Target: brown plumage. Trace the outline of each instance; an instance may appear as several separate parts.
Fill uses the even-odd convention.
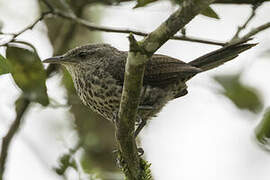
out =
[[[122,89],[124,79],[125,67],[127,56],[127,52],[117,50],[117,49],[107,44],[92,44],[90,45],[82,46],[69,51],[63,55],[47,59],[43,62],[50,63],[56,63],[64,65],[70,73],[74,82],[75,87],[83,103],[107,119],[113,121],[119,108]],[[154,116],[160,111],[165,104],[169,101],[187,94],[187,88],[185,82],[194,76],[199,73],[216,67],[238,56],[238,54],[254,46],[256,44],[247,44],[244,42],[224,47],[198,58],[188,63],[179,60],[168,56],[156,54],[147,62],[144,76],[140,107],[138,114],[145,121]],[[144,107],[152,107],[150,108],[142,108]]]

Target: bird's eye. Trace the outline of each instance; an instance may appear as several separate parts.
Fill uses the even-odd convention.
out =
[[[87,52],[81,52],[77,55],[81,58],[85,58],[87,56]]]

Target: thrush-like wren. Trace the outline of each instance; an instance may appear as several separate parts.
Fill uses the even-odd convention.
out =
[[[72,49],[63,55],[50,58],[43,61],[45,63],[54,63],[64,65],[71,75],[78,94],[84,104],[108,120],[114,121],[119,108],[124,79],[125,68],[128,52],[119,50],[107,44],[91,44]],[[200,57],[188,63],[179,60],[168,56],[158,54],[154,54],[146,64],[140,100],[140,104],[138,112],[139,116],[144,122],[157,114],[165,105],[169,101],[187,94],[187,90],[186,81],[190,79],[197,74],[216,67],[238,56],[238,54],[254,46],[256,44],[248,44],[244,42],[236,44],[229,45]]]

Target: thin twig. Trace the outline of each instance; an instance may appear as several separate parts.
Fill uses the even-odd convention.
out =
[[[239,35],[241,31],[245,29],[251,20],[255,17],[257,8],[261,5],[253,5],[252,7],[252,11],[250,15],[246,21],[243,25],[238,27],[237,31],[233,37],[232,39],[234,40],[235,39],[239,38]]]
[[[262,31],[268,29],[266,28],[270,28],[270,22],[268,22],[264,24],[253,29],[241,38],[242,39],[247,39]]]
[[[18,36],[25,32],[25,31],[33,29],[34,26],[40,21],[44,19],[44,18],[52,13],[52,11],[45,11],[47,12],[43,12],[38,19],[36,19],[33,23],[26,27],[22,30],[15,34],[14,35],[14,39]]]
[[[239,38],[235,39],[233,39],[229,42],[232,43],[238,43],[242,41],[248,40],[249,39],[256,34],[260,32],[269,28],[270,28],[270,22],[268,22],[264,24],[253,29],[247,33],[243,36]]]
[[[144,32],[130,29],[118,28],[96,25],[86,20],[76,17],[74,13],[67,13],[57,9],[54,9],[52,5],[47,1],[46,0],[42,0],[45,4],[50,10],[42,13],[40,17],[37,19],[31,24],[20,31],[16,33],[2,33],[0,34],[7,35],[11,35],[13,36],[9,41],[2,44],[0,44],[0,46],[5,46],[9,43],[14,42],[16,42],[16,37],[17,37],[26,31],[33,28],[38,22],[48,17],[50,17],[50,15],[55,15],[62,18],[66,19],[71,20],[79,25],[80,25],[92,31],[98,31],[114,33],[118,33],[129,34],[131,33],[140,36],[147,36],[149,33]],[[174,36],[169,39],[176,40],[180,40],[184,41],[200,43],[212,45],[222,46],[226,45],[226,43],[212,40],[203,39],[195,37],[184,35],[180,36]]]
[[[119,33],[130,34],[130,33],[141,36],[147,36],[149,33],[133,30],[130,29],[116,28],[104,26],[98,26],[83,19],[76,17],[74,13],[67,13],[53,8],[53,6],[46,0],[42,0],[47,7],[51,10],[52,14],[53,14],[66,19],[71,20],[84,27],[92,31],[99,31],[115,33]],[[213,45],[222,46],[226,45],[226,43],[210,40],[202,39],[190,36],[182,35],[184,36],[175,36],[171,37],[171,39],[176,40],[181,40],[185,41],[194,42],[200,43]],[[72,9],[68,8],[70,12],[70,10]]]
[[[121,33],[130,34],[130,33],[141,36],[147,36],[150,34],[144,32],[128,29],[115,28],[111,27],[103,26],[98,26],[78,17],[74,16],[74,13],[66,13],[62,11],[60,11],[56,9],[50,4],[48,0],[41,0],[48,8],[52,14],[66,19],[71,20],[82,26],[83,26],[92,31],[99,31],[115,33]],[[253,6],[253,10],[251,15],[243,26],[237,31],[240,31],[245,28],[255,15],[255,14],[256,9],[264,2],[268,0],[260,0],[256,1],[256,4],[254,4],[254,0],[243,0],[239,1],[225,0],[218,0],[213,3],[229,3],[252,4]],[[208,40],[190,36],[186,36],[185,34],[182,36],[173,36],[169,39],[178,40],[180,40],[192,42],[202,43],[212,45],[225,46],[227,43],[215,41],[213,40]],[[269,27],[268,23],[265,24],[256,28],[249,33],[245,36],[243,36],[247,39],[252,36],[261,31],[264,30]],[[238,36],[240,32],[236,32],[238,33],[234,36]]]
[[[0,46],[5,46],[10,43],[15,42],[16,42],[16,38],[20,35],[27,31],[28,30],[34,29],[32,28],[39,22],[48,16],[52,14],[52,11],[45,11],[47,12],[43,12],[40,16],[40,17],[36,19],[33,23],[27,26],[20,31],[16,33],[1,33],[4,35],[9,35],[13,36],[10,40],[2,44],[0,44]]]
[[[145,32],[128,29],[116,28],[104,26],[98,26],[83,19],[75,17],[67,13],[57,10],[56,9],[53,13],[53,14],[63,18],[71,20],[84,27],[92,31],[100,31],[114,33],[121,33],[130,34],[130,33],[141,36],[146,36],[150,33],[145,33]],[[210,40],[202,39],[194,37],[188,36],[174,36],[170,38],[174,40],[181,40],[185,41],[201,43],[213,45],[224,46],[226,43]]]
[[[22,122],[22,118],[24,114],[30,103],[31,102],[27,99],[23,98],[22,101],[22,102],[19,107],[16,107],[17,111],[17,114],[15,119],[8,131],[7,135],[2,139],[1,151],[0,158],[0,180],[3,180],[3,177],[5,169],[6,159],[7,159],[9,146],[12,140],[12,139],[18,130]]]

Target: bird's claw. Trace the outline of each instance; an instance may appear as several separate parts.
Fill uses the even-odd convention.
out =
[[[140,158],[144,153],[144,150],[142,148],[138,148],[137,150],[139,154]]]

